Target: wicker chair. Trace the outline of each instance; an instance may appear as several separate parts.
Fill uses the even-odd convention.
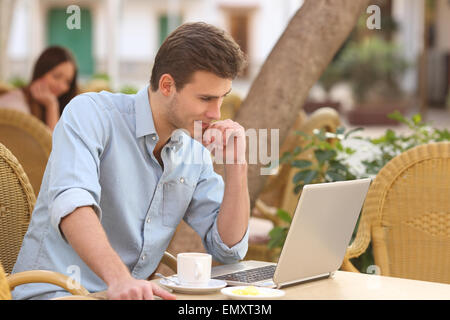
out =
[[[11,85],[5,82],[1,81],[0,82],[0,95],[1,95],[5,94],[14,89],[15,88]]]
[[[27,230],[31,215],[36,199],[30,184],[28,178],[19,162],[9,150],[4,145],[0,143],[0,237],[0,260],[6,272],[10,273],[14,265],[22,243],[23,238]]]
[[[31,115],[16,110],[8,109],[0,109],[0,143],[4,144],[17,158],[24,169],[31,183],[35,195],[39,194],[42,179],[51,149],[52,141],[52,137],[50,129],[38,119]]]
[[[5,272],[10,273],[14,265],[30,220],[32,211],[36,200],[32,188],[24,171],[17,159],[14,156],[5,146],[0,143],[0,255],[0,299],[7,299],[11,298],[10,291],[19,285],[27,283],[43,282],[58,285],[75,295],[87,295],[89,292],[81,286],[73,288],[67,284],[74,283],[70,278],[62,274],[50,271],[40,270],[34,270],[17,273],[5,277]]]
[[[160,262],[160,264],[162,264],[166,266],[174,273],[178,272],[177,271],[177,260],[175,256],[174,256],[170,253],[166,251],[163,256]]]
[[[255,203],[255,209],[250,220],[250,228],[249,249],[245,259],[265,260],[270,261],[274,261],[279,253],[279,249],[269,250],[267,246],[269,238],[267,231],[270,231],[273,225],[282,225],[283,223],[276,214],[278,207],[292,214],[293,214],[297,205],[300,194],[295,194],[292,180],[297,170],[288,164],[282,164],[276,175],[269,176],[264,188]],[[330,108],[321,108],[312,113],[308,118],[302,110],[299,114],[290,134],[283,143],[280,149],[280,155],[287,151],[291,151],[297,146],[301,146],[305,144],[303,137],[294,133],[300,131],[310,134],[316,129],[324,129],[329,132],[334,132],[340,124],[340,120],[338,112],[334,109]],[[262,225],[266,225],[260,230],[252,230],[252,226]],[[307,154],[302,154],[301,158],[307,158],[312,151],[308,151]],[[258,219],[265,219],[265,222]]]
[[[363,253],[372,241],[373,252],[375,263],[380,269],[381,275],[437,282],[450,283],[450,142],[441,142],[417,146],[399,155],[386,164],[377,175],[370,188],[363,209],[361,219],[355,239],[349,247],[341,270],[358,272],[349,259],[357,257]]]

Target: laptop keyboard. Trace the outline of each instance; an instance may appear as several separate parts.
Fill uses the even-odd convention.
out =
[[[214,279],[222,280],[227,281],[234,281],[238,282],[251,283],[269,279],[272,279],[277,265],[269,265],[257,268],[241,271],[214,277]]]

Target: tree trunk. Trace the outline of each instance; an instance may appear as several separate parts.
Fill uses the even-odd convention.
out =
[[[287,137],[289,128],[293,125],[310,89],[316,82],[337,51],[348,36],[355,25],[359,16],[363,13],[368,4],[368,0],[305,0],[303,5],[291,20],[262,67],[251,87],[247,96],[234,119],[246,129],[266,129],[268,138],[267,143],[269,155],[271,151],[270,129],[279,129],[279,138],[280,144]],[[249,190],[252,208],[257,197],[263,188],[267,175],[261,175],[262,165],[258,156],[257,164],[249,164]],[[216,171],[223,175],[223,166],[216,165]]]

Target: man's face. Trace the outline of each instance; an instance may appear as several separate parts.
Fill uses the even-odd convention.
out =
[[[193,75],[190,82],[185,85],[181,90],[176,91],[169,104],[167,111],[167,119],[174,128],[179,129],[186,129],[194,138],[194,121],[202,121],[202,134],[211,123],[212,121],[220,119],[220,109],[223,99],[231,90],[232,80],[219,77],[212,73],[204,71],[196,71]]]

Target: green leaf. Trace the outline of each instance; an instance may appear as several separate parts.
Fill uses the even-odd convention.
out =
[[[336,151],[332,150],[320,150],[320,149],[314,151],[315,156],[319,162],[319,163],[323,163],[326,161],[330,160],[336,156]]]
[[[420,114],[415,114],[414,116],[413,114],[412,120],[415,125],[417,125],[421,124],[422,120],[422,118]]]
[[[300,181],[304,181],[304,184],[310,183],[317,175],[319,173],[315,170],[306,169],[308,170],[303,170],[296,173],[293,178],[293,182],[294,184],[298,184]]]
[[[355,153],[356,151],[353,149],[349,147],[346,147],[344,150],[345,153],[349,155],[351,155]]]
[[[327,175],[333,180],[331,181],[342,181],[346,180],[345,176],[342,175],[334,171],[327,171],[326,174]]]
[[[385,142],[391,142],[396,140],[396,135],[394,131],[390,129],[387,129],[385,135]]]
[[[287,233],[287,228],[276,226],[269,232],[270,240],[268,244],[268,248],[282,247],[285,241]]]
[[[309,184],[318,176],[318,172],[314,170],[313,170],[311,171],[310,171],[306,177],[305,176],[304,182],[305,186],[307,184]]]
[[[292,222],[292,218],[288,212],[282,209],[278,209],[277,212],[277,216],[283,221],[290,223]]]
[[[285,163],[291,160],[292,156],[290,152],[286,151],[286,153],[285,151],[280,159],[280,163]]]
[[[291,164],[291,166],[299,168],[304,168],[308,167],[312,165],[312,162],[308,160],[294,160]]]
[[[330,169],[332,169],[332,171],[337,171],[341,170],[347,172],[348,170],[348,168],[344,165],[341,163],[337,161],[330,161]]]
[[[298,184],[300,185],[296,185],[294,189],[294,193],[297,194],[301,191],[304,186],[304,184]]]
[[[292,181],[294,184],[298,184],[301,180],[302,182],[306,176],[307,172],[311,170],[303,170],[298,172],[294,175],[294,176],[292,180]]]
[[[387,115],[388,118],[395,120],[401,123],[403,123],[407,125],[411,125],[410,124],[406,118],[397,110],[396,111]]]
[[[302,152],[303,151],[301,147],[302,146],[296,146],[293,151],[293,155],[296,156]]]
[[[283,230],[284,228],[279,226],[275,226],[269,233],[269,236],[272,238],[276,238],[280,236],[281,234],[282,236]]]
[[[320,141],[325,141],[329,138],[327,138],[325,129],[319,129],[321,130],[313,131],[315,135],[319,140]]]
[[[344,139],[346,139],[352,134],[356,132],[364,130],[364,128],[362,127],[358,127],[356,128],[355,128],[349,131],[345,134]]]
[[[336,130],[336,135],[344,134],[345,130],[345,127],[338,127]]]
[[[294,133],[297,135],[303,136],[304,138],[308,138],[309,140],[310,136],[310,135],[302,131],[295,131]]]

